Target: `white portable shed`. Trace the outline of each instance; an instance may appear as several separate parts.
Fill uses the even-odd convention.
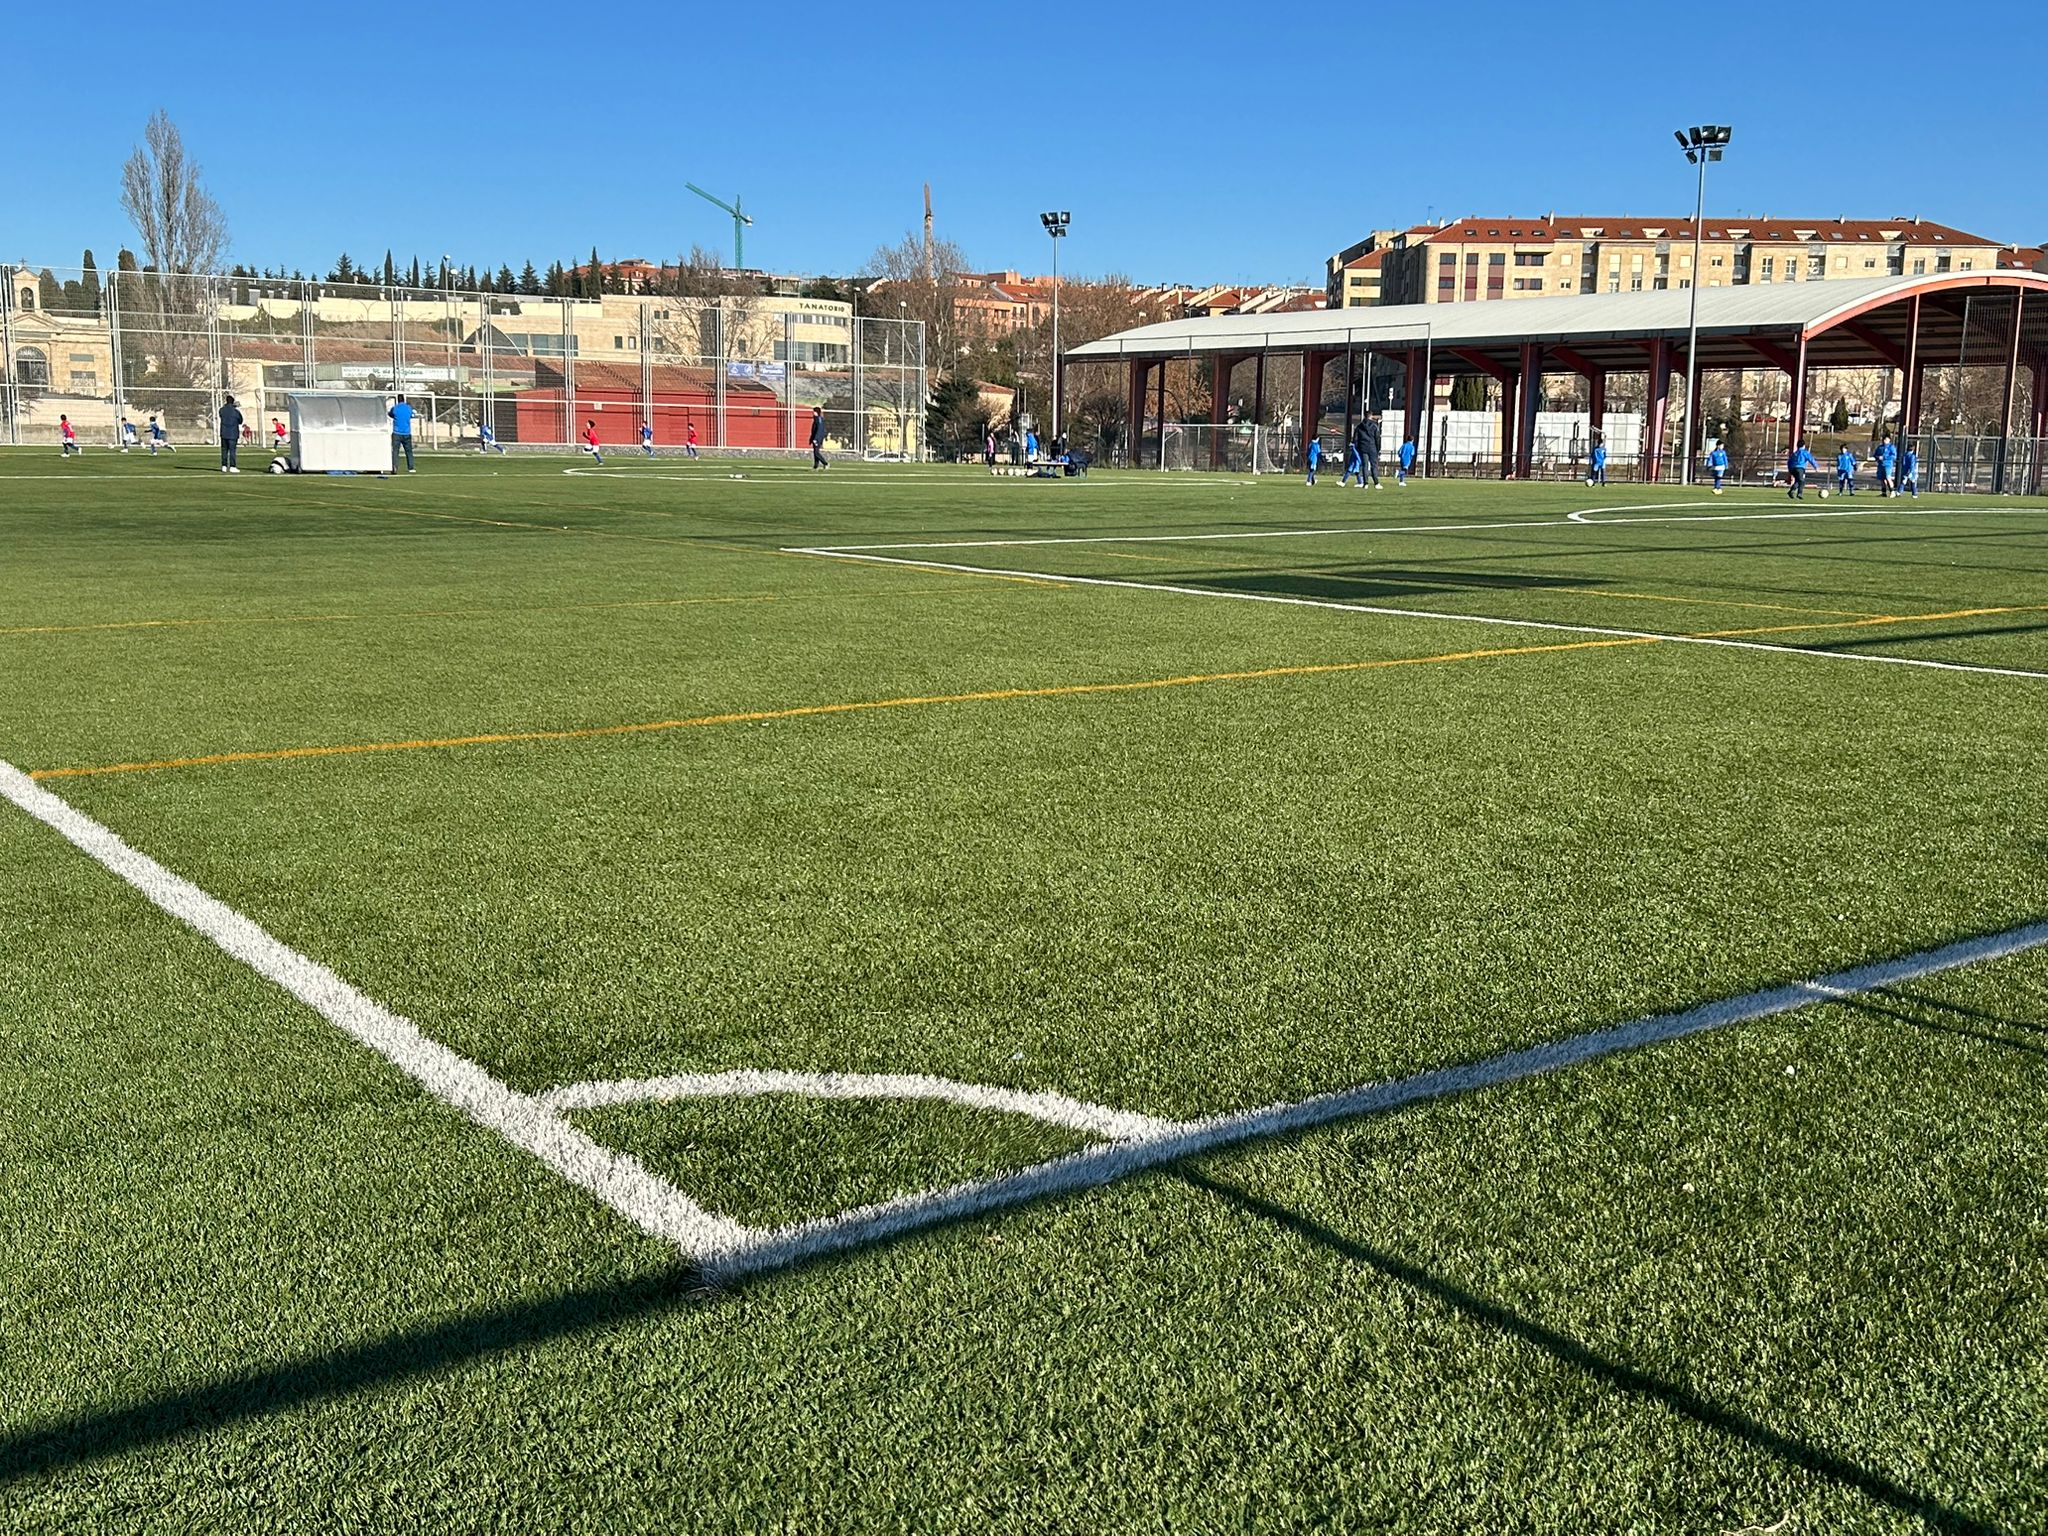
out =
[[[293,470],[309,473],[388,473],[391,467],[391,425],[385,396],[369,391],[298,391],[288,394],[291,436],[289,456]]]

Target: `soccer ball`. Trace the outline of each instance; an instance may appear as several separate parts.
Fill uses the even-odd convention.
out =
[[[1819,489],[1819,495],[1820,499],[1828,499],[1830,492],[1825,486]]]

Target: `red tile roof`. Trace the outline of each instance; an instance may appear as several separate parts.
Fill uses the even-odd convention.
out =
[[[1694,221],[1684,216],[1669,218],[1635,216],[1540,218],[1490,216],[1455,220],[1441,227],[1425,226],[1411,232],[1429,240],[1469,243],[1525,243],[1556,240],[1603,240],[1692,239]],[[1749,219],[1734,217],[1704,221],[1704,238],[1754,241],[1903,243],[1987,246],[2003,243],[1930,221],[1909,219]]]

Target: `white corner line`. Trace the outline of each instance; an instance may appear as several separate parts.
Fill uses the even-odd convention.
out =
[[[436,1098],[505,1138],[648,1233],[667,1240],[693,1263],[712,1268],[725,1256],[746,1251],[757,1231],[707,1211],[631,1157],[603,1147],[531,1096],[522,1094],[354,988],[331,970],[284,944],[261,926],[130,846],[110,830],[43,788],[13,765],[0,760],[0,795],[68,840],[167,914],[181,921],[398,1068]]]
[[[1653,1015],[1457,1065],[1422,1072],[1402,1079],[1321,1094],[1303,1100],[1182,1123],[1161,1136],[1093,1147],[1016,1172],[899,1198],[756,1235],[714,1268],[718,1278],[731,1280],[775,1270],[963,1219],[1101,1186],[1190,1157],[1547,1074],[1660,1043],[1855,996],[1907,981],[2048,946],[2048,920],[1671,1012]]]
[[[2048,681],[2048,672],[1923,658],[1790,645],[1742,639],[1393,607],[1341,601],[1143,581],[1129,578],[1094,577],[864,553],[845,548],[791,547],[782,552],[832,559],[993,576],[1018,577],[1054,583],[1162,593],[1220,600],[1253,602],[1379,616],[1703,646],[1840,661]]]
[[[1174,1122],[1078,1100],[1056,1092],[1017,1090],[920,1074],[816,1073],[782,1070],[748,1069],[722,1072],[580,1083],[548,1090],[535,1097],[542,1104],[561,1113],[633,1103],[781,1094],[831,1100],[938,1100],[968,1108],[1020,1115],[1114,1142],[1162,1135],[1178,1128]]]

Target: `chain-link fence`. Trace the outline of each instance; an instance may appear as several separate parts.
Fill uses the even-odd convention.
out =
[[[1917,456],[1918,489],[1927,492],[1976,492],[2012,495],[2041,495],[2048,490],[2048,439],[2012,437],[1927,434],[1908,438],[1907,445]]]
[[[628,293],[580,299],[318,282],[0,265],[0,443],[57,444],[68,422],[83,444],[121,445],[128,424],[146,445],[153,417],[171,441],[213,441],[223,397],[235,396],[253,438],[265,438],[293,389],[355,389],[409,398],[420,448],[564,448],[593,428],[604,446],[639,447],[646,427],[658,452],[806,453],[815,412],[823,414],[827,451],[874,457],[922,458],[927,394],[924,328],[916,321],[858,315],[848,302],[759,293],[690,298]]]

